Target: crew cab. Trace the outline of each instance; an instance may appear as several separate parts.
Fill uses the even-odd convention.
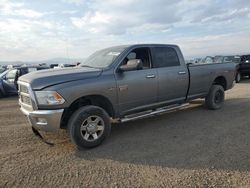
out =
[[[156,44],[141,44],[139,45],[130,45],[113,47],[98,51],[92,55],[83,63],[79,66],[74,68],[41,71],[28,74],[20,77],[18,82],[20,95],[19,100],[21,107],[21,111],[28,117],[33,129],[40,131],[55,131],[59,129],[68,129],[72,142],[80,148],[98,146],[110,134],[111,128],[111,122],[124,122],[139,119],[184,107],[190,101],[199,98],[205,98],[205,102],[208,109],[216,110],[222,107],[224,100],[224,91],[231,89],[233,87],[236,67],[234,63],[205,64],[192,64],[186,65],[181,51],[178,46],[174,45]]]

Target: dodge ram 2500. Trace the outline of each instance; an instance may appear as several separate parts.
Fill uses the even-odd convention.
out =
[[[19,86],[19,102],[21,106],[21,111],[28,117],[33,129],[43,131],[55,131],[59,129],[68,129],[72,142],[81,148],[86,147],[94,147],[100,144],[110,133],[112,120],[124,122],[158,114],[175,109],[181,108],[190,101],[199,98],[205,98],[205,103],[208,109],[216,110],[222,107],[224,100],[224,91],[231,89],[234,85],[235,71],[235,63],[202,64],[192,64],[186,65],[182,53],[178,46],[173,45],[149,44],[134,45],[113,47],[98,51],[89,57],[86,61],[76,68],[69,68],[53,70],[48,70],[31,73],[20,77],[18,82]]]

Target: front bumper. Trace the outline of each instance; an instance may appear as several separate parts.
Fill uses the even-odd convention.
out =
[[[27,116],[29,121],[32,126],[38,130],[49,132],[53,132],[59,130],[60,128],[60,126],[62,115],[64,111],[64,109],[54,110],[40,110],[32,111],[30,112],[22,108],[21,107],[21,111]]]

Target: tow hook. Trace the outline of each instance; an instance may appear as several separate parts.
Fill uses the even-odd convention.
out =
[[[41,141],[51,146],[54,146],[56,144],[46,141],[43,137],[39,132],[38,130],[33,127],[32,126],[32,130],[35,135],[36,136],[41,139]]]

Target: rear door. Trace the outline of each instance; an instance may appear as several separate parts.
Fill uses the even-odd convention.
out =
[[[137,59],[141,59],[143,64],[143,70],[137,70],[122,72],[116,72],[116,78],[118,91],[119,109],[122,115],[131,113],[138,110],[138,111],[142,110],[145,106],[150,105],[157,102],[157,73],[156,69],[152,69],[152,67],[149,48],[144,47],[142,48],[138,48],[131,50],[121,63],[120,66],[127,63],[128,60]]]
[[[185,100],[187,91],[188,90],[189,80],[188,71],[186,65],[182,65],[180,61],[177,53],[174,47],[154,47],[152,49],[151,47],[153,63],[158,73],[158,102],[173,103],[180,101],[180,102]]]

